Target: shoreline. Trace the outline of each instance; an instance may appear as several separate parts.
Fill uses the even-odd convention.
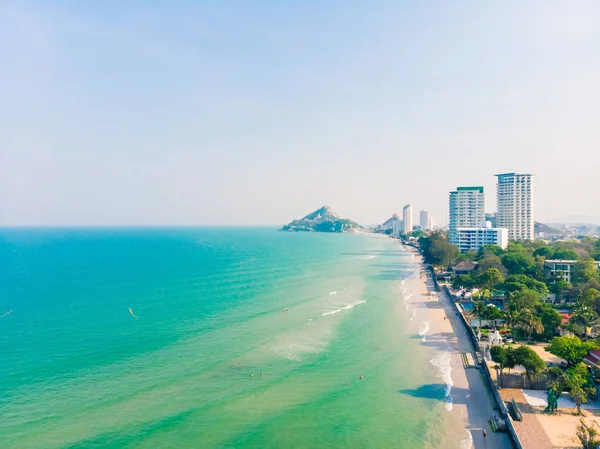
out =
[[[479,369],[473,362],[473,349],[467,333],[451,300],[444,291],[436,293],[431,272],[425,268],[418,250],[408,245],[403,245],[406,250],[413,254],[419,268],[418,277],[415,282],[412,295],[406,302],[414,307],[409,323],[414,326],[421,337],[421,344],[428,347],[432,353],[431,365],[437,370],[437,376],[445,385],[445,409],[449,412],[446,432],[452,434],[447,437],[460,438],[459,448],[463,449],[470,448],[512,448],[508,434],[493,432],[488,422],[493,416],[497,415]],[[413,321],[417,312],[423,319]],[[464,437],[460,437],[456,427],[460,427]],[[483,429],[487,430],[487,437],[483,437]]]

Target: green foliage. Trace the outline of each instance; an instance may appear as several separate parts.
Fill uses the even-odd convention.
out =
[[[582,362],[584,357],[590,350],[600,348],[595,342],[589,341],[585,342],[577,337],[564,336],[562,337],[557,337],[553,338],[549,346],[546,347],[545,350],[560,358],[564,359],[568,364],[572,366]]]
[[[593,307],[596,303],[600,302],[600,291],[595,288],[591,287],[582,291],[580,298],[580,302],[589,306]],[[595,312],[598,312],[597,308]]]
[[[529,276],[521,274],[515,275],[509,275],[505,280],[501,287],[504,291],[508,293],[513,293],[525,289],[530,289],[535,291],[542,297],[546,297],[548,294],[548,288],[545,283],[536,280]]]
[[[497,256],[503,255],[504,251],[501,247],[496,245],[488,244],[489,245],[485,245],[480,248],[478,254],[478,258],[481,259],[490,255]]]
[[[540,373],[546,367],[545,363],[537,353],[527,346],[520,346],[514,350],[514,359],[516,364],[525,367],[527,377],[529,378],[533,375]]]
[[[578,303],[574,310],[572,315],[570,319],[570,322],[583,328],[585,339],[587,339],[588,333],[588,329],[598,321],[598,314],[590,307],[582,303]]]
[[[504,278],[502,274],[498,269],[494,268],[488,268],[485,272],[480,275],[479,280],[480,285],[486,289],[490,291],[490,297],[491,295],[491,290],[496,286],[504,281]]]
[[[583,259],[575,265],[572,275],[572,280],[575,285],[580,285],[591,282],[596,282],[600,281],[600,271],[595,264],[593,259],[588,257],[588,258]]]
[[[558,279],[549,285],[549,290],[550,292],[555,294],[556,295],[556,299],[560,301],[561,297],[564,292],[569,290],[572,288],[571,284],[562,279]]]
[[[480,273],[486,272],[485,271],[490,268],[495,268],[504,273],[506,270],[501,261],[500,257],[491,254],[486,256],[478,261],[477,272]]]
[[[422,250],[425,262],[434,265],[446,267],[457,258],[459,251],[457,246],[450,243],[445,235],[439,231],[432,233],[429,237],[424,236],[419,239],[419,243]]]
[[[504,315],[501,310],[499,310],[496,306],[492,305],[488,305],[487,308],[488,309],[486,313],[485,314],[485,319],[492,321],[493,326],[496,327],[496,325],[497,321],[503,319]]]
[[[544,329],[542,333],[538,333],[546,340],[553,338],[562,321],[562,316],[551,306],[547,304],[541,304],[536,307],[536,315],[540,317],[541,322]]]
[[[509,296],[509,306],[514,309],[519,310],[525,310],[523,309],[533,310],[539,304],[541,299],[541,295],[537,291],[526,288],[512,293]]]
[[[554,251],[551,247],[547,246],[546,246],[539,248],[534,251],[533,254],[534,257],[543,257],[546,259],[552,259],[554,256]]]
[[[455,289],[464,289],[468,291],[472,290],[477,284],[477,282],[471,274],[463,274],[465,275],[460,275],[456,277],[453,281],[452,286]]]
[[[578,410],[578,414],[581,414],[581,405],[587,401],[587,396],[594,393],[593,382],[586,366],[582,363],[578,363],[565,371],[565,377],[567,388],[570,388],[570,395],[576,405]]]
[[[504,347],[502,346],[495,345],[491,347],[490,352],[492,360],[499,366],[501,374],[504,369],[512,369],[516,364],[514,350],[511,346]]]
[[[527,254],[523,252],[511,252],[506,254],[502,258],[502,263],[507,269],[509,274],[524,274],[531,270],[535,266],[533,258]]]
[[[578,260],[579,256],[575,251],[571,249],[562,248],[559,248],[555,249],[552,257],[553,259],[564,260]]]
[[[524,331],[527,335],[529,340],[531,340],[533,333],[541,334],[545,330],[540,317],[534,314],[529,310],[525,309],[520,316],[518,321],[515,323],[515,327]]]

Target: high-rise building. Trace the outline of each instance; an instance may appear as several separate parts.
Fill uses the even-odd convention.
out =
[[[427,230],[431,229],[430,222],[429,214],[427,210],[425,209],[420,211],[420,228],[423,230]]]
[[[408,204],[404,206],[403,211],[403,233],[406,234],[412,232],[413,228],[412,207],[410,204]]]
[[[497,205],[496,222],[498,227],[509,229],[509,239],[514,240],[534,240],[534,190],[533,175],[529,174],[506,173],[496,175],[498,179],[497,188]]]
[[[458,243],[457,228],[478,228],[485,218],[485,207],[484,190],[482,186],[472,186],[470,187],[457,187],[456,191],[449,192],[449,241],[454,244]]]

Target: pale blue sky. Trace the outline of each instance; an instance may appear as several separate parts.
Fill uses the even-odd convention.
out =
[[[362,223],[381,222],[410,202],[416,209],[427,208],[444,223],[449,191],[460,185],[485,185],[488,210],[495,209],[495,173],[514,171],[536,174],[536,218],[543,221],[568,215],[600,216],[600,2],[594,1],[360,1],[93,2],[4,0],[0,6],[0,225],[280,224],[325,205]]]

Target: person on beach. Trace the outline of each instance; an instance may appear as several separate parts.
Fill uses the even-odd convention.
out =
[[[487,434],[486,430],[484,428],[483,430],[483,437],[485,438]]]

